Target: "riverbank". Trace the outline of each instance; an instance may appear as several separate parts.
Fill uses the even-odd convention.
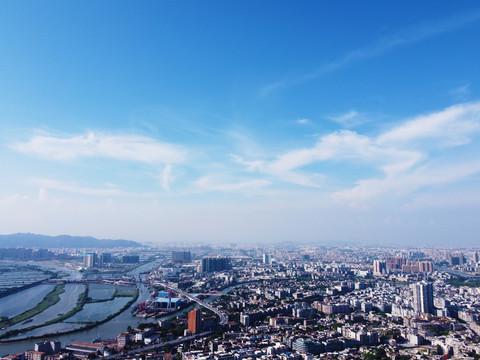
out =
[[[92,327],[83,326],[66,333],[62,327],[61,333],[57,332],[50,335],[43,334],[34,338],[37,341],[25,338],[0,342],[0,356],[22,352],[34,348],[35,344],[38,340],[45,341],[59,341],[63,344],[69,344],[74,341],[86,342],[90,342],[97,338],[109,339],[113,339],[121,332],[128,328],[128,326],[135,327],[143,323],[147,323],[150,319],[137,318],[132,316],[130,311],[124,311],[115,317],[96,326]],[[142,273],[147,272],[163,261],[158,259],[149,263],[145,263],[130,271],[127,275],[134,275],[136,279]],[[137,304],[144,301],[150,297],[150,290],[142,283],[138,283],[139,295],[137,299],[133,304]],[[183,311],[190,310],[189,306]],[[168,314],[165,318],[172,316]]]
[[[30,336],[19,339],[13,339],[9,340],[0,338],[1,339],[0,344],[5,344],[25,341],[39,339],[52,336],[65,335],[87,330],[94,328],[98,326],[111,320],[125,311],[138,299],[139,295],[138,287],[136,289],[135,293],[130,301],[126,303],[123,307],[116,312],[108,316],[104,319],[85,325],[85,326],[67,331],[52,333],[43,334],[38,336]],[[81,294],[82,300],[77,306],[69,312],[58,318],[44,324],[30,328],[24,329],[26,330],[21,332],[27,332],[38,328],[43,327],[57,323],[67,319],[74,315],[78,312],[82,310],[85,303],[85,299],[87,294],[87,290]],[[18,334],[10,335],[7,337],[11,337]],[[5,335],[9,333],[7,332]]]
[[[15,316],[12,318],[1,322],[0,325],[1,328],[14,325],[18,323],[29,319],[38,314],[57,303],[60,299],[59,295],[64,292],[64,285],[60,284],[55,287],[53,291],[49,293],[43,298],[41,302],[36,305],[35,307]],[[0,337],[0,339],[8,333],[8,332]]]

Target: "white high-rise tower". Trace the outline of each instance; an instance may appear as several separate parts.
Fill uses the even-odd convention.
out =
[[[412,285],[413,295],[413,304],[414,310],[418,315],[423,314],[434,314],[433,295],[433,284],[423,281]]]

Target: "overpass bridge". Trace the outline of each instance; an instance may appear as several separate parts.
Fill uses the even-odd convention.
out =
[[[129,281],[122,279],[114,280],[116,279],[49,279],[44,281],[44,283],[49,284],[47,283],[54,284],[78,284],[95,283],[99,283],[119,285],[123,285],[128,286],[135,285],[135,281],[133,280]]]
[[[228,315],[224,312],[218,309],[199,299],[194,295],[188,293],[173,286],[168,284],[168,283],[156,281],[153,285],[159,285],[171,290],[193,301],[211,311],[215,313],[220,319],[219,324],[222,326],[227,324],[228,320]]]

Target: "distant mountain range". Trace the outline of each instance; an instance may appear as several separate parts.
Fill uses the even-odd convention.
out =
[[[93,237],[73,236],[66,235],[52,236],[28,233],[15,233],[17,234],[4,235],[0,235],[0,248],[26,247],[27,248],[103,248],[126,247],[142,247],[143,245],[137,242],[128,240],[97,239]]]

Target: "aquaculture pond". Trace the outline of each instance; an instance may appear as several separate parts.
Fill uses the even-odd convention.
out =
[[[92,299],[93,300],[107,300],[111,298],[115,292],[115,285],[99,283],[89,283],[88,288],[88,297]]]
[[[41,302],[45,295],[46,295],[54,289],[55,285],[51,284],[41,284],[0,298],[0,317],[12,317],[22,313],[27,310],[31,309]]]
[[[91,329],[80,330],[74,333],[68,334],[58,334],[42,338],[42,341],[47,340],[57,340],[62,342],[62,346],[69,344],[74,341],[90,342],[95,338],[100,337],[104,339],[114,338],[129,326],[135,327],[139,324],[151,321],[151,319],[146,319],[134,317],[129,310],[123,312],[119,315]],[[19,340],[31,336],[40,336],[51,333],[60,333],[85,327],[85,324],[70,323],[65,322],[54,324],[47,327],[39,328],[19,335],[14,338]],[[11,353],[15,353],[34,348],[35,343],[41,340],[25,340],[16,342],[0,344],[0,356]],[[134,275],[137,280],[142,272],[146,272],[162,261],[158,260],[139,266],[127,274]],[[143,284],[138,283],[140,292],[139,297],[134,303],[137,304],[150,298],[151,292]],[[132,298],[127,297],[123,298],[116,298],[127,302]],[[96,304],[105,307],[105,302]],[[99,314],[104,318],[109,315]]]
[[[118,285],[118,291],[121,292],[129,292],[133,293],[135,290],[135,286],[131,285]]]
[[[21,287],[35,283],[49,278],[51,275],[46,274],[42,269],[36,266],[5,262],[0,262],[0,294],[5,291],[15,288]]]
[[[84,292],[85,288],[85,284],[66,284],[64,289],[64,293],[60,294],[60,298],[59,302],[48,308],[30,319],[16,324],[12,326],[7,328],[3,331],[0,334],[7,331],[20,329],[28,327],[41,325],[66,313],[74,308],[77,304],[78,298],[80,294]]]
[[[66,323],[87,323],[92,322],[101,321],[120,310],[124,306],[133,298],[130,297],[118,297],[114,299],[109,301],[85,304],[82,310],[71,317],[65,320]]]

